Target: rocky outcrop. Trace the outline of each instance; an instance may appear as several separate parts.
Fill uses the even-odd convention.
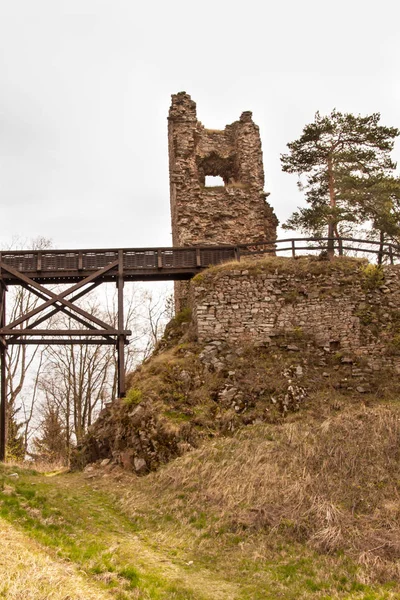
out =
[[[276,423],[305,408],[321,412],[340,409],[348,401],[367,401],[392,385],[394,394],[399,392],[398,378],[395,374],[400,365],[400,267],[375,268],[363,261],[346,259],[328,262],[309,259],[271,259],[218,267],[196,277],[192,284],[191,300],[193,316],[188,309],[179,314],[167,328],[164,339],[153,356],[128,377],[127,398],[117,400],[105,407],[73,459],[75,467],[110,458],[111,464],[142,475],[199,445],[206,438],[231,434],[243,426],[265,422]]]
[[[75,453],[73,457],[73,466],[77,468],[82,467],[89,463],[101,461],[108,458],[126,470],[135,472],[139,475],[143,475],[176,457],[196,445],[191,426],[185,423],[179,425],[164,417],[159,406],[150,399],[145,400],[136,405],[131,405],[127,399],[118,399],[104,408],[82,444]]]
[[[268,346],[242,346],[216,341],[203,345],[185,342],[179,342],[155,355],[130,376],[130,390],[125,399],[118,399],[106,406],[73,457],[73,465],[78,468],[107,458],[111,460],[111,467],[118,467],[142,475],[197,447],[203,440],[212,437],[230,435],[243,426],[266,422],[279,423],[289,415],[314,405],[317,398],[326,395],[328,399],[322,410],[330,406],[335,411],[350,398],[364,398],[377,393],[382,382],[382,372],[376,373],[366,365],[349,356],[344,357],[339,353],[316,347],[310,340],[296,336],[275,336]]]

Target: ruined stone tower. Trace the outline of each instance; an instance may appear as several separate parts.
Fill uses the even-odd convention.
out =
[[[267,195],[264,191],[264,175],[259,127],[253,123],[251,112],[244,112],[238,121],[226,126],[224,130],[207,130],[197,119],[195,102],[184,91],[173,96],[168,119],[171,217],[172,217],[173,246],[236,244],[276,239],[277,218],[266,200]],[[225,185],[214,187],[205,186],[208,175],[221,177]],[[176,287],[176,298],[178,307],[185,294],[185,286],[179,283]]]

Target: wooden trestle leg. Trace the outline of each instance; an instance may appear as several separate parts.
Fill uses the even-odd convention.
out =
[[[6,398],[6,342],[4,337],[0,335],[0,461],[5,461],[6,451],[6,437],[7,433],[6,422],[7,407]],[[0,278],[0,328],[4,326],[5,322],[5,310],[6,286]]]
[[[6,351],[2,344],[0,347],[0,366],[1,376],[0,389],[1,387],[0,396],[0,461],[5,461],[6,447]]]
[[[118,297],[118,332],[117,347],[118,393],[118,397],[123,398],[126,392],[125,385],[125,343],[126,337],[123,333],[124,329],[124,293],[123,295],[124,287],[123,264],[123,253],[120,249],[119,254],[118,277],[117,281]]]
[[[95,344],[115,345],[117,350],[117,363],[118,397],[124,397],[126,392],[125,373],[125,344],[132,331],[124,330],[124,251],[119,249],[117,259],[93,272],[61,292],[56,293],[22,272],[4,262],[0,254],[0,421],[0,461],[5,461],[7,429],[6,376],[7,345],[72,344],[86,345]],[[116,280],[118,292],[118,326],[111,325],[78,306],[75,302],[109,277]],[[44,301],[6,325],[5,301],[7,289],[3,273],[14,285],[18,284]],[[65,329],[40,329],[37,327],[59,312],[62,312],[86,329],[71,327]]]

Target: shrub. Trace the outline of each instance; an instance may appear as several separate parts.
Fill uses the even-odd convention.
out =
[[[139,404],[142,401],[143,397],[142,391],[137,388],[133,388],[129,389],[124,399],[124,403],[128,406]]]
[[[396,355],[400,354],[400,333],[397,333],[397,334],[393,336],[392,340],[390,341],[388,349],[390,354]]]
[[[177,325],[180,325],[184,323],[190,322],[191,318],[191,310],[189,307],[185,307],[175,315],[174,320]]]
[[[384,272],[381,266],[369,264],[362,268],[363,281],[363,285],[366,289],[371,290],[376,289],[383,285],[385,277]]]

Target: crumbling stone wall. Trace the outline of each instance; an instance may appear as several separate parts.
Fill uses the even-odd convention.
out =
[[[197,276],[191,286],[191,304],[198,340],[202,343],[219,340],[234,344],[247,342],[264,345],[274,344],[276,339],[286,335],[309,336],[312,341],[326,350],[363,357],[373,369],[390,365],[400,372],[400,266],[390,266],[383,268],[381,279],[369,281],[367,274],[356,262],[352,271],[327,268],[326,273],[320,274],[305,271],[296,273],[280,272],[278,268],[271,273],[260,268],[240,268]]]
[[[226,126],[224,130],[208,130],[197,119],[195,103],[187,93],[181,92],[173,96],[168,119],[169,164],[170,172],[170,193],[173,246],[232,244],[275,240],[278,221],[271,207],[266,201],[268,194],[264,192],[264,175],[259,127],[252,121],[252,112],[244,112],[238,121]],[[224,185],[217,187],[206,187],[205,178],[210,175],[223,177]],[[178,304],[187,291],[187,287],[178,282],[177,288]]]

